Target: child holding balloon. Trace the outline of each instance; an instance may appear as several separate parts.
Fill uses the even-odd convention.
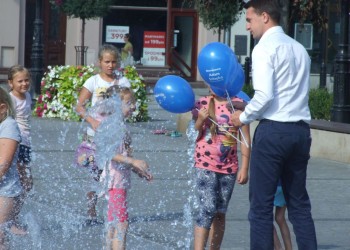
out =
[[[232,112],[236,109],[244,109],[244,101],[237,97],[230,99],[218,96],[211,89],[211,95],[202,97],[195,103],[195,107],[192,112],[195,123],[195,128],[198,132],[198,137],[196,141],[195,156],[195,178],[196,188],[199,205],[199,209],[194,230],[194,249],[204,249],[209,238],[209,243],[210,249],[220,249],[225,229],[225,215],[234,187],[236,181],[242,185],[246,184],[248,180],[248,173],[250,153],[250,140],[249,125],[242,126],[241,129],[243,136],[240,137],[239,129],[233,126],[231,119]],[[241,167],[238,163],[237,145],[242,137],[246,143],[241,143]]]

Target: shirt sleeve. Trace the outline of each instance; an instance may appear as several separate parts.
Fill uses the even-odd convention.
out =
[[[17,123],[14,119],[7,118],[3,123],[2,121],[0,132],[0,138],[5,138],[14,140],[18,142],[21,142],[21,138],[19,129]]]
[[[252,75],[253,85],[255,92],[254,96],[246,107],[244,112],[240,116],[240,121],[244,124],[249,124],[255,120],[263,118],[263,114],[266,109],[269,105],[271,101],[274,97],[273,91],[274,87],[274,80],[275,74],[271,56],[266,51],[261,48],[253,49],[252,60],[253,61],[252,68]]]
[[[83,85],[83,87],[85,87],[89,92],[93,93],[95,86],[95,77],[97,76],[91,76],[91,77],[87,79]]]

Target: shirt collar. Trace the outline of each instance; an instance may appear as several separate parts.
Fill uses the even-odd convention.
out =
[[[274,26],[270,28],[263,34],[263,35],[260,40],[261,41],[262,41],[268,37],[272,34],[277,33],[284,33],[284,32],[281,26]]]

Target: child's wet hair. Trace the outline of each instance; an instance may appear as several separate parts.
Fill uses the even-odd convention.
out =
[[[14,65],[11,67],[10,68],[8,72],[8,80],[11,81],[12,81],[17,73],[21,72],[25,72],[27,73],[29,78],[30,78],[30,74],[29,70],[21,65]]]
[[[106,92],[106,98],[112,97],[114,95],[119,94],[122,101],[124,98],[125,94],[129,94],[133,95],[133,92],[131,88],[125,87],[121,87],[117,85],[112,85],[114,86],[109,87]]]
[[[117,60],[117,62],[120,58],[120,56],[118,50],[115,46],[108,44],[104,44],[104,46],[103,44],[99,50],[98,55],[99,60],[102,60],[105,53],[110,53],[108,54],[114,55]]]
[[[0,104],[6,104],[8,108],[7,115],[10,116],[14,117],[15,115],[15,110],[13,105],[12,100],[8,92],[4,90],[1,86],[0,88]]]

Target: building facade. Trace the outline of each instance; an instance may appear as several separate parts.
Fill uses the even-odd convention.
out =
[[[86,64],[94,64],[98,61],[97,56],[99,47],[106,42],[112,44],[121,49],[124,45],[122,37],[125,33],[129,33],[134,47],[134,58],[138,68],[174,68],[190,81],[202,81],[197,69],[197,57],[201,49],[207,44],[218,40],[223,41],[223,37],[219,38],[217,34],[204,28],[198,17],[198,13],[192,8],[184,4],[182,0],[136,0],[132,1],[118,0],[116,5],[111,6],[111,10],[106,17],[93,20],[87,20],[85,27]],[[32,64],[32,49],[34,34],[34,23],[38,15],[37,3],[40,3],[40,17],[42,21],[43,49],[43,66],[44,70],[50,65],[71,65],[80,64],[77,48],[81,45],[82,36],[81,34],[82,20],[74,18],[68,18],[57,10],[52,9],[48,0],[12,0],[3,2],[0,11],[0,21],[0,79],[5,79],[4,73],[8,67],[17,63],[22,64],[31,69]],[[333,61],[336,54],[340,31],[339,0],[330,0],[327,12],[329,22],[327,33],[323,34],[307,23],[300,30],[300,25],[292,23],[294,31],[292,35],[307,48],[312,60],[312,86],[318,86],[320,79],[321,63],[325,63],[327,75],[327,86],[331,90],[332,79]],[[232,27],[230,35],[231,47],[235,52],[240,63],[244,64],[245,58],[250,56],[254,42],[249,34],[245,29],[245,18],[243,14],[239,21]]]

